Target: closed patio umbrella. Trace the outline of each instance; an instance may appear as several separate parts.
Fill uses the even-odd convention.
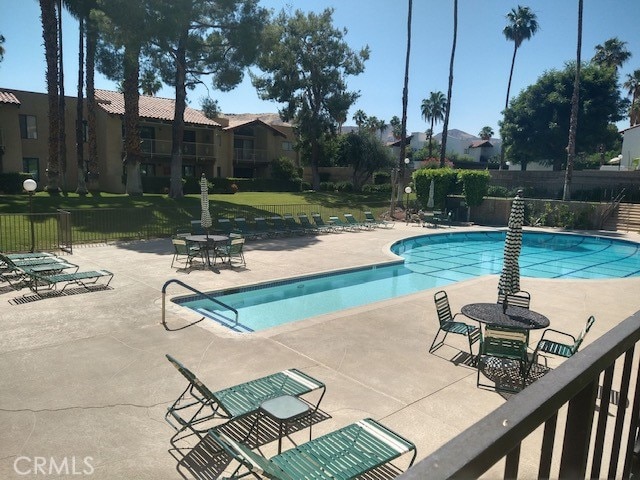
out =
[[[500,292],[506,295],[520,291],[520,274],[518,261],[522,245],[522,228],[524,220],[524,203],[521,190],[519,190],[516,195],[512,203],[511,210],[509,218],[504,250],[504,259],[503,266],[498,286]],[[506,300],[504,307],[506,310]]]
[[[431,180],[428,199],[427,204],[427,208],[429,209],[433,209],[434,207],[434,192],[435,188],[434,179],[431,179]]]
[[[208,184],[206,177],[203,172],[200,182],[201,190],[201,226],[205,231],[208,237],[208,230],[212,225],[212,220],[209,209]]]

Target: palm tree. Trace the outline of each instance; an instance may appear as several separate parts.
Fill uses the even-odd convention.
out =
[[[377,129],[379,132],[379,137],[382,142],[382,138],[383,134],[387,127],[386,121],[382,119],[379,119],[377,123]]]
[[[392,219],[394,218],[396,194],[399,198],[402,194],[399,185],[399,171],[401,167],[404,175],[404,160],[406,153],[406,132],[407,114],[408,94],[409,72],[410,59],[411,41],[412,5],[412,0],[408,0],[407,29],[407,40],[403,88],[402,101],[401,135],[400,140],[400,149],[397,168],[394,170],[397,171],[395,181],[392,177],[392,190],[389,215]]]
[[[58,87],[58,55],[57,20],[55,0],[39,0],[41,12],[41,18],[45,51],[48,106],[49,128],[48,149],[47,182],[46,188],[50,193],[55,194],[59,192],[59,164],[58,159],[59,147],[59,110]]]
[[[606,40],[602,45],[600,44],[596,45],[595,50],[596,52],[592,60],[596,64],[607,67],[612,67],[616,69],[622,66],[631,56],[631,52],[626,48],[627,42],[621,41],[616,37]]]
[[[568,144],[567,149],[568,154],[563,195],[563,201],[569,201],[571,197],[571,187],[573,166],[575,158],[576,141],[579,97],[580,81],[581,53],[582,35],[583,4],[583,0],[579,0],[578,5],[578,31],[576,61],[576,68],[573,92],[571,102],[571,109]]]
[[[66,148],[66,123],[65,121],[66,113],[64,82],[63,42],[62,19],[62,0],[57,0],[58,42],[58,65],[59,111],[59,162],[62,172],[61,180],[62,184],[62,189],[66,190],[67,151]]]
[[[399,117],[395,115],[391,118],[391,119],[389,123],[392,129],[392,133],[395,140],[399,140],[401,137],[401,121]]]
[[[449,72],[449,77],[447,97],[446,106],[444,114],[443,129],[440,156],[440,167],[444,167],[445,161],[449,116],[451,108],[451,103],[453,79],[453,71],[457,37],[458,0],[454,0],[454,23],[453,38],[450,61]]]
[[[354,113],[354,114],[352,118],[355,122],[359,129],[366,123],[368,117],[367,116],[363,110],[359,109]]]
[[[484,126],[481,130],[478,135],[482,140],[490,140],[491,138],[494,134],[494,130],[489,126]]]
[[[517,51],[524,40],[529,40],[537,31],[539,27],[535,13],[532,12],[529,7],[523,7],[519,5],[516,9],[512,9],[506,16],[509,24],[503,28],[503,33],[507,40],[514,42],[514,48],[510,70],[505,103],[505,111],[508,107],[509,99],[514,67]],[[504,148],[501,148],[501,154],[500,169],[504,168]]]
[[[140,90],[143,95],[150,96],[155,96],[162,87],[162,83],[158,79],[154,71],[149,69],[146,69],[141,73],[140,78]]]
[[[627,90],[632,99],[630,111],[630,127],[640,123],[639,107],[640,101],[640,70],[636,70],[632,73],[627,75],[626,80],[623,84],[623,88]]]
[[[426,122],[430,122],[430,127],[428,131],[429,145],[429,158],[432,158],[432,137],[434,129],[434,124],[444,120],[444,116],[446,108],[447,100],[443,92],[438,91],[436,92],[430,92],[430,95],[428,99],[423,99],[421,105],[421,112],[422,116]]]

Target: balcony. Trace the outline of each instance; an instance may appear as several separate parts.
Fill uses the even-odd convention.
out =
[[[204,159],[205,161],[214,159],[215,157],[213,145],[209,143],[189,142],[183,142],[183,158],[187,159],[191,158]],[[141,148],[143,154],[151,158],[158,157],[171,157],[171,152],[172,142],[168,140],[142,139]]]
[[[635,348],[640,339],[640,312],[637,312],[578,353],[510,399],[506,403],[447,443],[398,478],[405,480],[415,480],[427,478],[503,478],[630,478],[638,473],[637,459],[634,453],[639,422],[640,396],[639,360]]]
[[[267,150],[261,149],[247,149],[237,148],[233,150],[233,160],[234,164],[268,164],[270,161]]]

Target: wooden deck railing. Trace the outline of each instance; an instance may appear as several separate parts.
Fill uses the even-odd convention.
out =
[[[399,477],[404,480],[459,478],[480,478],[485,474],[494,479],[498,474],[505,478],[630,478],[633,470],[637,476],[637,461],[634,451],[637,436],[640,401],[639,361],[635,348],[640,338],[640,311],[609,331],[609,332],[510,399],[506,403],[447,443]]]

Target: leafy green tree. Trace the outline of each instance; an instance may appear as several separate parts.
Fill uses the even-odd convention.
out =
[[[630,111],[629,109],[630,127],[640,123],[640,69],[630,74],[627,74],[626,80],[623,84],[623,88],[627,90],[628,95],[632,97]]]
[[[337,157],[337,164],[343,166],[351,166],[353,169],[352,182],[355,190],[360,191],[362,187],[373,175],[378,170],[391,168],[393,160],[389,151],[375,135],[366,131],[359,131],[340,136]]]
[[[579,0],[578,5],[578,27],[577,48],[575,70],[573,89],[571,100],[571,109],[569,125],[569,134],[567,150],[567,162],[565,174],[565,179],[563,193],[563,200],[568,202],[571,198],[571,190],[572,176],[575,158],[578,115],[579,94],[580,84],[581,58],[582,32],[583,8],[583,0]]]
[[[463,193],[466,203],[469,208],[467,210],[467,221],[470,220],[471,207],[475,207],[480,205],[487,194],[490,177],[488,170],[460,170],[457,177],[463,186]]]
[[[209,97],[203,97],[201,100],[201,108],[205,116],[210,119],[216,119],[220,114],[220,108],[217,100],[213,99]]]
[[[258,0],[227,0],[223,2],[215,0],[151,0],[159,15],[161,28],[156,32],[152,40],[151,54],[164,82],[175,87],[175,110],[172,128],[171,171],[169,197],[174,198],[183,197],[182,182],[182,146],[184,127],[184,114],[186,107],[187,89],[194,89],[204,75],[210,75],[213,87],[223,91],[229,91],[242,81],[245,68],[254,62],[263,27],[268,21],[268,11],[258,7]]]
[[[493,129],[489,126],[484,126],[481,130],[478,135],[482,140],[489,140],[494,134],[494,133]]]
[[[444,120],[444,117],[446,108],[447,100],[443,92],[437,91],[435,92],[431,91],[428,99],[423,99],[421,105],[421,113],[426,122],[430,122],[430,127],[427,132],[429,140],[428,146],[429,148],[429,158],[432,158],[432,141],[434,126],[437,123]]]
[[[571,103],[571,99],[575,77],[575,64],[569,64],[562,70],[551,70],[544,73],[535,83],[524,90],[513,100],[500,125],[500,130],[509,159],[515,163],[534,160],[553,166],[555,170],[561,170],[565,162]],[[606,149],[618,139],[619,135],[613,123],[624,118],[626,103],[618,90],[616,73],[611,69],[604,69],[592,64],[585,64],[581,69],[578,114],[581,132],[576,142],[576,151],[596,151],[599,144],[604,144]]]
[[[358,92],[347,91],[346,76],[363,73],[364,63],[369,58],[369,48],[365,47],[358,52],[353,51],[344,40],[347,30],[334,28],[332,20],[333,9],[326,9],[320,14],[311,12],[306,15],[298,9],[290,18],[283,12],[279,14],[273,23],[266,28],[267,34],[264,46],[258,58],[258,65],[264,75],[252,75],[253,83],[262,99],[268,99],[286,104],[279,112],[284,122],[293,120],[297,128],[300,143],[308,145],[313,188],[318,190],[320,181],[319,176],[320,147],[319,140],[326,131],[334,135],[338,119],[343,117],[359,96]]]
[[[596,53],[592,59],[593,62],[601,66],[617,69],[623,65],[631,56],[631,52],[626,47],[627,43],[618,39],[616,36],[605,41],[604,44],[598,44],[595,48]]]
[[[447,139],[448,135],[448,125],[451,105],[453,81],[454,63],[457,39],[458,7],[458,0],[454,0],[453,5],[453,37],[449,69],[449,74],[447,98],[444,115],[441,147],[440,156],[440,166],[444,167],[445,163]]]

